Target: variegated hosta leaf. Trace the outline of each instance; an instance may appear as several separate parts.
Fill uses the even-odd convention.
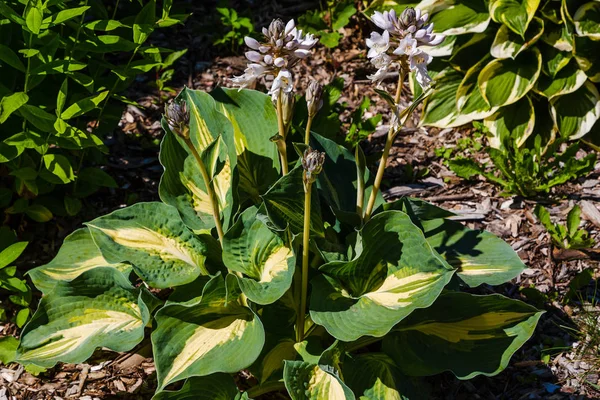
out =
[[[498,59],[503,59],[510,58],[515,59],[517,55],[531,46],[540,38],[544,31],[544,22],[542,19],[535,17],[532,21],[526,33],[524,38],[510,30],[506,25],[502,25],[497,32],[490,51],[492,56]]]
[[[455,43],[458,37],[454,35],[449,35],[451,36],[446,36],[442,43],[436,46],[419,46],[423,51],[435,58],[440,57],[449,57],[452,53]]]
[[[408,215],[399,211],[386,211],[377,215],[366,224],[360,234],[362,238],[362,247],[355,258],[348,262],[335,261],[323,265],[320,269],[324,274],[314,278],[311,283],[310,315],[314,322],[325,327],[330,334],[341,341],[351,341],[365,335],[380,337],[384,335],[397,323],[416,309],[426,307],[432,303],[452,277],[454,271],[427,242],[421,230],[412,223]]]
[[[507,282],[520,274],[525,267],[517,254],[512,249],[510,245],[494,235],[486,231],[478,231],[467,228],[458,222],[445,219],[434,219],[421,222],[427,242],[443,256],[450,265],[457,269],[457,274],[468,286],[475,287],[483,283],[491,285],[497,285]]]
[[[502,23],[509,27],[515,33],[523,37],[528,29],[529,24],[533,18],[541,0],[491,0],[489,4],[489,11],[493,20],[498,23]]]
[[[184,223],[191,229],[197,232],[209,230],[215,226],[212,207],[198,163],[193,155],[188,155],[169,131],[163,140],[161,147],[160,158],[165,170],[160,183],[159,192],[161,198],[165,203],[175,207],[179,210]],[[215,193],[224,229],[228,229],[233,207],[233,179],[231,165],[224,140],[219,137],[212,142],[202,153],[203,162],[211,179]],[[229,123],[225,118],[225,122]]]
[[[116,268],[98,267],[83,273],[70,282],[58,281],[51,292],[43,297],[35,314],[23,330],[18,355],[18,362],[31,363],[45,367],[53,367],[57,362],[80,363],[89,358],[97,347],[106,347],[115,351],[128,351],[140,342],[144,336],[144,329],[150,318],[150,313],[143,301],[139,290],[134,288],[124,276]]]
[[[253,90],[241,90],[220,88],[210,93],[217,103],[219,109],[230,121],[233,126],[235,155],[237,155],[237,165],[239,176],[239,185],[238,189],[241,199],[248,197],[256,204],[260,203],[260,198],[279,177],[280,166],[278,152],[274,143],[269,139],[278,132],[276,114],[269,95]],[[226,141],[229,147],[230,143]]]
[[[478,77],[478,84],[483,96],[491,106],[504,106],[514,103],[526,95],[528,91],[532,89],[541,72],[542,57],[538,49],[534,47],[520,54],[515,60],[509,59],[496,59],[483,68]]]
[[[598,51],[598,42],[594,41],[587,37],[575,37],[576,50],[575,54],[575,58],[580,68],[584,71],[591,81],[596,83],[600,82],[600,51]]]
[[[420,124],[422,125],[438,127],[450,127],[458,115],[456,104],[456,94],[464,75],[450,68],[446,68],[436,76],[436,87],[432,94],[424,101],[423,112]]]
[[[303,169],[299,164],[286,175],[282,177],[271,187],[267,193],[262,196],[267,213],[273,224],[281,230],[287,229],[288,225],[292,233],[299,234],[303,232],[304,214],[304,202]],[[319,197],[314,184],[311,198],[311,234],[321,237],[324,235],[324,224],[321,215]]]
[[[477,83],[478,76],[485,65],[489,64],[489,55],[469,69],[461,82],[456,93],[456,104],[460,113],[451,125],[463,125],[461,124],[488,117],[496,111],[497,107],[490,107],[484,99]]]
[[[175,208],[158,202],[138,204],[118,210],[87,223],[94,241],[108,262],[115,263],[127,261],[131,263],[135,272],[150,286],[158,288],[166,288],[191,282],[201,274],[208,275],[209,273],[205,262],[213,239],[205,235],[201,241],[185,226]]]
[[[492,136],[488,138],[491,147],[498,149],[504,148],[505,141],[510,139],[510,143],[520,147],[524,145],[527,139],[533,132],[536,120],[536,118],[533,105],[529,96],[526,96],[515,103],[501,108],[494,114],[484,120],[484,124]]]
[[[182,388],[176,391],[160,391],[152,397],[152,400],[232,400],[237,399],[241,395],[232,376],[224,373],[217,373],[206,376],[188,378]]]
[[[285,360],[293,360],[299,356],[295,348],[295,341],[288,339],[280,341],[269,350],[264,356],[257,372],[257,377],[262,385],[277,372],[283,370],[283,364]],[[281,372],[279,374],[281,377]]]
[[[600,117],[600,95],[594,84],[586,81],[577,91],[561,96],[555,97],[550,100],[550,105],[552,117],[562,137],[572,140],[579,139],[589,132],[594,124]]]
[[[410,378],[401,373],[395,363],[388,355],[381,353],[367,353],[352,357],[347,357],[344,362],[342,370],[345,381],[355,394],[360,396],[360,400],[404,400],[422,398],[428,398],[423,387],[423,382],[419,382],[419,388],[410,380],[415,378]]]
[[[561,21],[560,25],[556,23],[552,24],[546,19],[544,29],[544,33],[541,38],[542,41],[560,51],[568,52],[572,52],[574,48],[574,39],[569,27]]]
[[[560,71],[562,71],[571,61],[573,57],[573,52],[561,51],[551,46],[544,43],[539,43],[538,47],[541,51],[543,60],[542,69],[543,74],[540,75],[540,79],[544,78],[544,74],[554,79]]]
[[[542,74],[536,84],[535,90],[539,93],[551,100],[555,97],[571,93],[577,90],[586,82],[587,78],[585,72],[580,69],[576,62],[572,60],[566,67],[562,69],[552,78]]]
[[[334,371],[325,371],[321,366],[301,361],[294,361],[284,360],[284,380],[286,388],[292,400],[310,400],[317,399],[340,400],[355,400],[355,396]]]
[[[434,32],[446,35],[459,35],[469,33],[478,33],[486,30],[491,20],[486,1],[481,0],[464,2],[456,2],[448,7],[434,14],[431,19],[434,28]]]
[[[88,228],[83,228],[77,230],[65,238],[63,243],[54,259],[47,264],[33,269],[28,272],[34,284],[42,293],[48,294],[58,281],[71,281],[80,275],[84,272],[97,267],[112,267],[122,272],[124,276],[128,275],[131,269],[129,264],[120,263],[112,264],[105,260],[100,251],[94,242]]]
[[[586,36],[594,40],[600,40],[600,4],[596,1],[589,1],[581,6],[575,13],[573,17],[575,28],[579,36]]]
[[[283,232],[283,239],[269,229],[261,220],[257,219],[257,207],[252,207],[244,211],[230,230],[226,233],[223,243],[223,261],[229,270],[243,273],[243,277],[237,278],[241,289],[250,300],[259,304],[269,304],[274,302],[282,296],[291,286],[295,268],[296,258],[291,243],[291,238],[288,231]]]
[[[237,302],[239,288],[234,278],[229,276],[227,282],[218,274],[207,283],[199,300],[183,304],[169,303],[157,312],[156,317],[157,326],[151,335],[157,371],[159,390],[171,383],[194,376],[204,376],[219,372],[234,373],[251,365],[259,355],[263,347],[265,335],[262,324],[253,311]]]
[[[461,72],[465,72],[472,68],[474,60],[481,60],[489,55],[491,46],[494,39],[494,34],[492,28],[482,33],[478,33],[458,36],[454,45],[452,54],[448,61],[453,68]],[[440,61],[440,64],[445,65],[447,64]]]
[[[542,312],[527,304],[498,295],[480,296],[457,292],[444,292],[431,307],[416,311],[394,328],[391,334],[384,339],[383,351],[391,357],[405,374],[416,376],[429,376],[449,370],[461,379],[469,379],[479,375],[493,376],[502,371],[507,365],[512,355],[531,337]]]

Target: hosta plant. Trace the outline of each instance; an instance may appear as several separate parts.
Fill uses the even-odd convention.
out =
[[[311,151],[297,143],[304,153],[287,174],[281,177],[279,153],[269,138],[277,131],[277,118],[269,97],[256,91],[219,89],[211,94],[186,89],[179,97],[179,113],[189,112],[189,125],[184,117],[179,125],[175,112],[168,113],[160,158],[165,169],[159,189],[162,202],[140,203],[90,221],[66,238],[54,261],[30,271],[30,277],[43,296],[37,311],[22,332],[18,361],[48,367],[60,362],[84,362],[98,347],[127,352],[143,341],[151,339],[158,380],[156,399],[195,398],[219,399],[256,398],[269,391],[286,391],[292,399],[367,398],[387,399],[413,392],[416,378],[450,370],[462,379],[497,374],[532,333],[542,312],[526,304],[498,295],[475,295],[462,290],[485,284],[498,285],[517,276],[524,266],[508,244],[488,233],[471,230],[448,218],[453,214],[421,201],[407,198],[386,205],[379,195],[372,218],[363,224],[356,210],[356,170],[353,155],[333,142],[313,133],[310,138]],[[236,387],[232,374],[245,369],[256,378],[251,386]],[[372,178],[365,172],[366,191],[371,189]],[[308,255],[308,264],[301,266],[302,253]],[[305,193],[313,193],[306,205]]]

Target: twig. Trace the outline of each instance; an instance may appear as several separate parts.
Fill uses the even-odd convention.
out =
[[[476,196],[472,193],[465,193],[461,194],[447,195],[432,196],[425,199],[427,201],[434,202],[455,201],[456,201],[472,199]]]

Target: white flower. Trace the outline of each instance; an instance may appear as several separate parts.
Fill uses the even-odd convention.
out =
[[[387,75],[388,71],[388,67],[386,65],[386,67],[379,68],[375,74],[369,75],[366,77],[378,85],[384,80]]]
[[[418,50],[409,58],[410,62],[410,69],[415,72],[416,79],[420,86],[424,88],[427,88],[432,80],[428,74],[427,66],[432,60],[432,56],[426,53],[421,50]]]
[[[253,83],[258,79],[265,75],[266,70],[265,67],[260,64],[253,63],[248,65],[248,66],[245,70],[243,75],[234,77],[232,80],[233,83],[240,86],[240,90],[243,88],[247,87]]]
[[[279,95],[279,92],[282,91],[285,93],[290,93],[293,89],[293,79],[290,71],[282,69],[274,80],[270,90],[269,90],[268,94],[271,95],[273,101],[276,101]]]
[[[384,53],[380,55],[372,59],[371,58],[371,63],[377,68],[379,69],[384,68],[388,68],[392,62],[392,58],[388,55]]]
[[[367,57],[370,58],[374,58],[386,53],[390,45],[390,39],[388,30],[383,32],[385,33],[381,34],[376,32],[372,32],[370,38],[366,39],[366,45],[370,48]]]
[[[393,9],[389,11],[384,11],[383,13],[376,11],[375,12],[372,17],[372,20],[378,27],[387,31],[394,31],[396,26],[398,22],[395,10]]]
[[[410,57],[417,49],[417,41],[412,36],[408,35],[400,41],[399,45],[396,50],[394,50],[393,54],[401,56],[406,55]]]

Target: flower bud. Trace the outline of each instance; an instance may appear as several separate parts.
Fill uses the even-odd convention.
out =
[[[323,94],[323,86],[319,82],[312,80],[309,85],[306,92],[306,98],[307,106],[309,117],[314,117],[318,112],[322,106],[323,102],[322,98]]]
[[[165,106],[164,116],[171,131],[184,139],[189,139],[189,127],[190,115],[185,100],[183,100],[178,103],[172,100]]]
[[[316,181],[317,176],[322,170],[325,159],[325,153],[314,150],[312,148],[308,147],[305,151],[301,161],[304,171],[303,178],[304,184],[311,184]]]
[[[412,25],[415,25],[417,21],[417,14],[414,8],[410,7],[407,7],[402,13],[400,17],[400,22],[406,27],[408,27]]]
[[[285,29],[285,25],[281,19],[274,19],[269,26],[268,30],[268,34],[269,38],[275,40],[275,41],[280,38],[280,36],[284,33]]]
[[[293,117],[293,113],[295,102],[295,97],[293,92],[282,92],[282,101],[283,121],[286,128],[291,122]]]

